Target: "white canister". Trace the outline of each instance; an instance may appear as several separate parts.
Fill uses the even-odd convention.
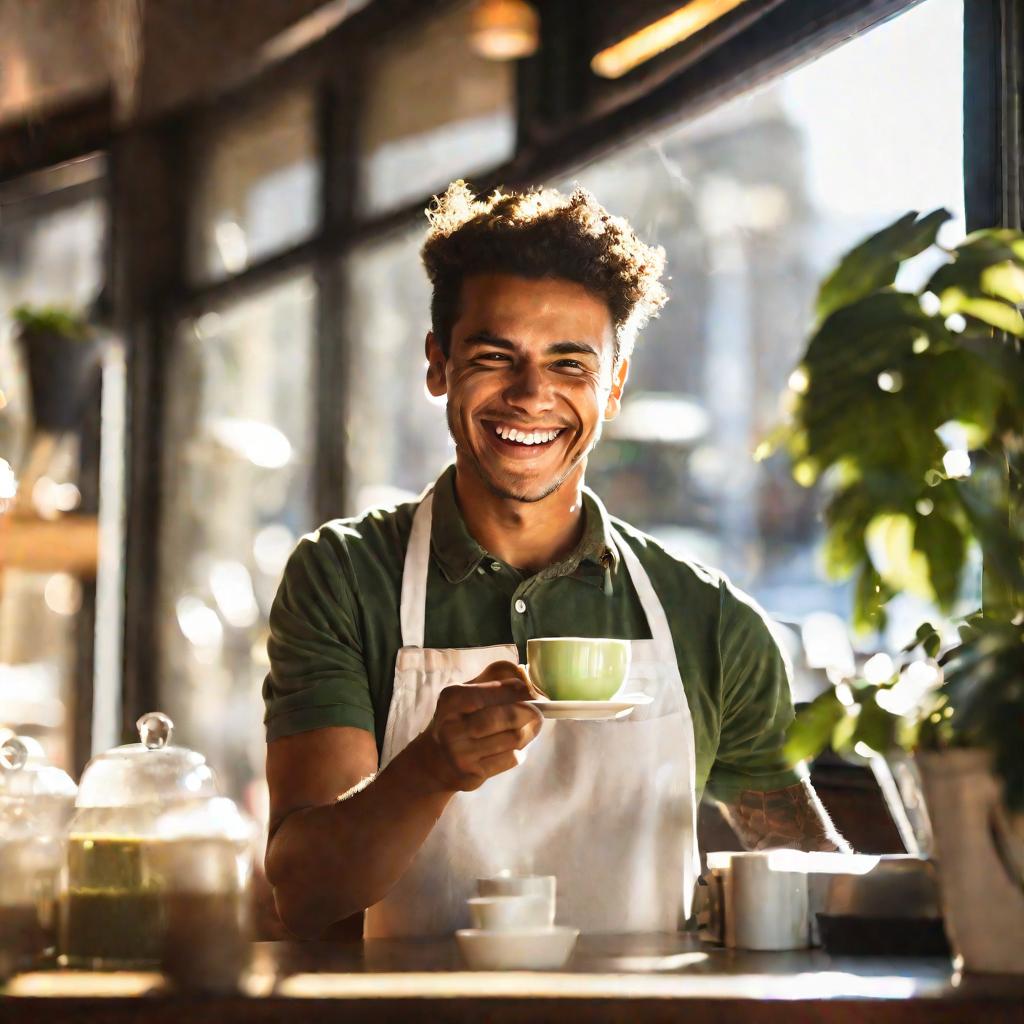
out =
[[[759,951],[779,951],[808,948],[810,938],[807,873],[799,851],[778,850],[773,851],[715,854],[715,869],[721,877],[723,904],[725,946],[732,948]]]

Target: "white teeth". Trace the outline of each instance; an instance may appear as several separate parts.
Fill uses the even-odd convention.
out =
[[[560,428],[552,430],[527,432],[501,425],[497,425],[495,429],[497,434],[504,439],[526,445],[532,445],[550,442],[561,432]]]

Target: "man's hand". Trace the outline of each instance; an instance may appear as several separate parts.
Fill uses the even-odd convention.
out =
[[[734,802],[720,804],[724,815],[746,850],[762,850],[778,848],[792,848],[807,851],[852,852],[851,847],[835,828],[813,788],[807,780],[796,785],[779,790],[764,792],[744,790]]]
[[[519,754],[539,733],[543,719],[538,710],[525,702],[533,697],[524,670],[511,662],[494,662],[469,683],[448,686],[440,692],[432,721],[416,742],[421,746],[425,768],[444,791],[470,791],[478,788],[489,778],[514,767],[522,760]]]

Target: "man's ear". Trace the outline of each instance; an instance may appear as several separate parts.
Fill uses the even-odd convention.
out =
[[[429,392],[435,399],[447,395],[446,365],[447,360],[433,332],[428,332],[425,341],[425,353],[428,364],[426,376],[426,385]]]
[[[604,417],[605,421],[614,419],[619,413],[621,406],[621,397],[628,377],[629,365],[629,358],[622,358],[614,365],[612,373],[612,386],[605,406]]]

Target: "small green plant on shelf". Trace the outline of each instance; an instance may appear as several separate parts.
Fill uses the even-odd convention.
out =
[[[54,306],[33,307],[28,305],[20,305],[13,310],[11,316],[20,329],[22,336],[27,339],[45,335],[55,335],[73,340],[85,341],[90,339],[92,335],[88,322],[81,314],[69,308]]]

